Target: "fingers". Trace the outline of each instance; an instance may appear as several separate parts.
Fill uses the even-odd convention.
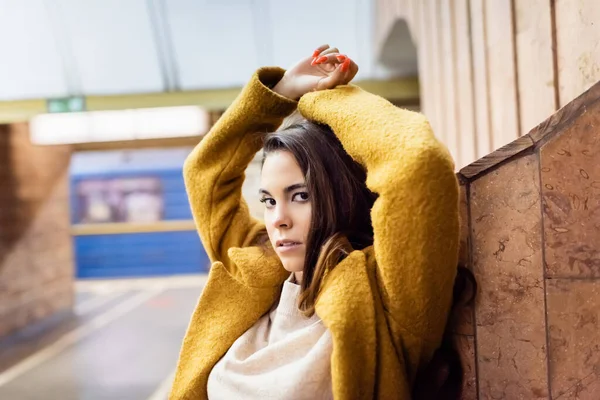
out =
[[[333,48],[328,48],[321,52],[320,55],[321,56],[327,55],[333,53],[339,53],[339,49],[338,51],[337,47],[331,47]]]
[[[340,55],[339,52],[335,51],[337,52],[326,54],[324,52],[314,59],[311,65],[316,65],[330,63],[338,63],[344,61],[337,58],[341,56],[345,58],[345,56]]]
[[[316,66],[321,65],[323,71],[329,74],[328,76],[320,80],[318,85],[317,90],[330,89],[340,85],[348,84],[356,75],[358,71],[358,67],[356,63],[347,56],[340,53],[336,47],[330,48],[329,45],[323,45],[314,51],[311,65]]]
[[[341,84],[344,84],[346,73],[345,71],[342,71],[341,64],[339,64],[332,73],[328,76],[320,80],[317,86],[317,90],[332,89]]]
[[[318,85],[317,90],[332,89],[338,86],[348,84],[356,75],[358,71],[358,66],[350,58],[346,58],[344,62],[338,63],[333,71],[328,77],[324,78],[320,81]]]
[[[343,68],[345,73],[344,80],[345,81],[341,84],[347,84],[354,79],[359,69],[358,65],[352,60],[348,57],[341,66],[342,70]]]
[[[351,79],[355,76],[358,71],[358,67],[355,62],[345,55],[337,53],[333,53],[326,55],[322,55],[313,60],[312,65],[320,65],[331,64],[335,66],[340,65],[342,72],[348,73]]]
[[[321,53],[329,48],[329,46],[328,44],[324,44],[320,46],[314,51],[312,56],[313,58],[318,57]]]

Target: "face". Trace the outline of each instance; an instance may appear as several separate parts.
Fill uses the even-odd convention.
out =
[[[264,205],[264,219],[270,241],[286,270],[299,273],[303,270],[306,251],[306,243],[310,227],[311,215],[311,200],[305,184],[304,176],[301,169],[293,155],[286,151],[278,151],[268,155],[263,165],[261,176],[261,187],[260,191],[261,201]]]

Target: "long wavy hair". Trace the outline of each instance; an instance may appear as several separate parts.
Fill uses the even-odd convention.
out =
[[[299,165],[304,176],[312,207],[311,221],[307,240],[299,307],[308,317],[314,313],[314,307],[321,283],[326,272],[334,267],[353,250],[360,250],[373,244],[373,230],[369,213],[377,196],[366,187],[366,170],[348,155],[337,138],[329,127],[315,123],[294,115],[287,123],[284,128],[267,135],[263,148],[263,162],[272,153],[280,151],[288,151],[294,156]]]
[[[263,148],[263,162],[272,153],[286,150],[294,156],[303,173],[311,201],[312,213],[298,307],[308,316],[312,315],[321,284],[326,272],[332,269],[353,250],[360,250],[373,244],[373,230],[370,213],[377,196],[366,187],[366,170],[348,155],[330,127],[306,120],[296,113],[286,120],[279,130],[267,135]],[[413,391],[413,398],[419,400],[448,399],[460,399],[462,390],[463,370],[459,355],[454,345],[450,318],[440,347],[435,353],[430,363],[417,376]],[[477,288],[475,278],[469,269],[459,265],[454,285],[452,313],[473,301]],[[268,242],[268,237],[265,230],[262,242]]]

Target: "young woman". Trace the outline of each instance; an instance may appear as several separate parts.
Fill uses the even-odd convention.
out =
[[[435,138],[424,115],[397,108],[385,100],[348,84],[359,69],[352,60],[325,45],[290,69],[259,68],[233,104],[186,160],[184,174],[191,205],[204,247],[214,263],[184,340],[172,392],[171,399],[374,399],[410,399],[418,375],[427,367],[442,341],[452,301],[458,254],[458,189],[453,162],[446,149]],[[240,193],[246,167],[262,146],[264,153],[260,195],[265,206],[263,223],[251,218]],[[305,119],[276,132],[285,117],[298,109]]]

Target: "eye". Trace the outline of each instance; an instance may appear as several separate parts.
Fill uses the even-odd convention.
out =
[[[260,202],[264,204],[267,209],[269,209],[275,206],[276,203],[274,199],[272,198],[265,198],[267,197],[260,199]]]
[[[307,202],[309,198],[309,196],[308,192],[297,192],[299,193],[295,193],[292,197],[292,201],[303,202]]]

